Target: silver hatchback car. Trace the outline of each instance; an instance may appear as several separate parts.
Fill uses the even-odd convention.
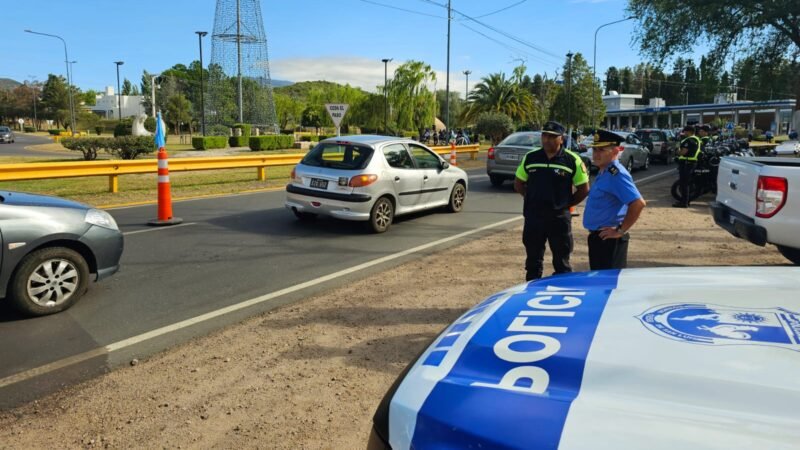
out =
[[[395,216],[445,206],[450,212],[459,212],[463,208],[467,190],[467,173],[451,165],[427,147],[410,139],[371,135],[333,137],[323,141],[307,153],[301,162],[293,169],[290,182],[286,187],[287,194],[285,204],[300,220],[308,220],[323,215],[351,221],[368,221],[372,232],[383,233],[389,228]]]
[[[535,148],[541,147],[541,132],[537,131],[514,132],[497,145],[489,149],[487,157],[487,173],[493,186],[498,187],[502,185],[505,180],[514,180],[516,171],[520,163],[526,154]]]

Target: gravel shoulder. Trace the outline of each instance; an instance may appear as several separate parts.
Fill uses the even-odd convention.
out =
[[[364,448],[371,425],[371,417],[382,396],[406,364],[452,320],[490,294],[523,281],[524,252],[519,226],[416,260],[306,300],[266,313],[95,379],[18,408],[0,413],[0,448]],[[672,209],[668,189],[673,179],[663,179],[641,189],[649,205],[631,234],[629,267],[716,265],[783,265],[788,263],[773,247],[761,248],[732,237],[714,224],[703,201],[686,210]],[[586,233],[575,219],[576,241],[573,262],[574,270],[587,270]]]

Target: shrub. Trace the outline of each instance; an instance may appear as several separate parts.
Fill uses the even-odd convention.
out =
[[[67,149],[75,151],[80,151],[83,155],[83,159],[88,161],[96,159],[99,150],[110,148],[112,139],[108,138],[88,138],[65,138],[61,139],[61,144]]]
[[[249,136],[232,136],[228,138],[228,143],[230,147],[247,147],[249,142]]]
[[[252,127],[250,124],[240,123],[235,123],[232,128],[237,129],[241,129],[242,131],[242,137],[244,137],[249,138],[251,135],[251,131]]]
[[[215,149],[226,148],[227,144],[227,140],[226,136],[205,136],[201,137],[192,137],[192,145],[194,149],[200,150]]]
[[[230,128],[224,125],[218,124],[217,125],[213,125],[207,128],[207,136],[223,136],[227,137],[230,136]]]
[[[254,151],[267,150],[274,150],[287,148],[291,148],[294,144],[294,137],[286,135],[269,135],[265,136],[252,136],[249,140],[249,148]]]
[[[25,126],[24,128],[24,132],[28,132],[29,133],[37,131],[35,127]]]
[[[510,117],[502,113],[487,112],[479,115],[476,124],[476,129],[479,133],[484,134],[491,140],[492,145],[496,145],[505,137],[513,131],[513,123]]]
[[[101,135],[102,131],[103,133],[104,127],[102,126],[96,126],[95,129],[96,135]]]
[[[143,154],[151,153],[155,151],[154,137],[150,136],[124,136],[111,139],[111,146],[106,150],[123,160],[134,160],[138,155]]]
[[[114,134],[113,132],[114,137],[126,136],[130,136],[132,133],[132,122],[129,120],[123,120],[118,122],[114,128]]]
[[[415,139],[418,137],[418,133],[413,131],[404,131],[400,134],[402,134],[402,137],[407,138]]]
[[[145,120],[144,124],[144,128],[148,131],[152,133],[155,133],[156,129],[156,119],[148,116]]]
[[[49,129],[48,132],[50,135],[55,136],[60,136],[60,134],[67,130],[59,129]]]

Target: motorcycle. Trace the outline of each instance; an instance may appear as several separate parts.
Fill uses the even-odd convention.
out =
[[[719,165],[722,157],[728,155],[745,156],[745,151],[740,148],[741,144],[734,141],[727,141],[716,143],[708,146],[703,150],[693,171],[693,175],[689,187],[689,200],[692,201],[709,192],[716,194],[717,190],[717,178]],[[680,190],[680,181],[676,180],[671,187],[671,194],[674,199],[680,202],[684,202]]]

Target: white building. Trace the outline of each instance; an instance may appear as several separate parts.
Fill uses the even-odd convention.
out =
[[[141,104],[144,98],[143,96],[136,96],[122,95],[120,100],[118,98],[113,87],[107,86],[104,93],[96,95],[96,105],[87,107],[94,113],[108,119],[114,119],[118,118],[118,100],[121,101],[122,118],[136,116],[146,113],[145,109]]]

